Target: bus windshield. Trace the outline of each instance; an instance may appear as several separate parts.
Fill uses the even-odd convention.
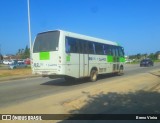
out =
[[[52,31],[50,32],[46,32],[38,34],[35,40],[34,46],[33,49],[33,53],[41,52],[54,51],[58,50],[58,45],[60,32],[58,31]]]

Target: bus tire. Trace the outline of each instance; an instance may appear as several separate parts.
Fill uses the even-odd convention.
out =
[[[97,70],[93,69],[92,68],[90,75],[90,81],[94,82],[97,81],[97,74],[98,76]]]

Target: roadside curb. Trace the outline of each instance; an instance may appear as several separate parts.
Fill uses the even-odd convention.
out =
[[[16,76],[8,77],[4,77],[0,78],[0,82],[2,82],[12,80],[17,80],[30,78],[42,77],[38,75],[27,75],[25,76]]]

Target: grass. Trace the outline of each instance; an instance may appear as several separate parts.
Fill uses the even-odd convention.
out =
[[[23,68],[25,69],[21,69],[7,70],[0,70],[0,77],[7,77],[14,76],[18,76],[31,75],[32,73],[31,69],[29,68]]]
[[[159,60],[155,60],[154,62],[160,62],[160,58]]]

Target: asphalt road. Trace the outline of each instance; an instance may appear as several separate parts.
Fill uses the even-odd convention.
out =
[[[47,78],[40,78],[42,77],[36,78],[30,78],[21,80],[17,80],[1,82],[0,85],[0,107],[4,107],[16,104],[30,100],[37,98],[46,96],[48,95],[60,93],[72,90],[79,88],[84,88],[82,87],[90,86],[93,84],[97,84],[107,82],[123,77],[131,76],[136,74],[145,73],[155,69],[160,69],[160,63],[156,63],[153,67],[139,67],[139,65],[126,65],[125,70],[125,74],[122,76],[116,76],[112,75],[100,76],[98,81],[96,82],[89,82],[86,80],[80,80],[73,82],[66,82],[62,79],[55,79],[55,80]]]

